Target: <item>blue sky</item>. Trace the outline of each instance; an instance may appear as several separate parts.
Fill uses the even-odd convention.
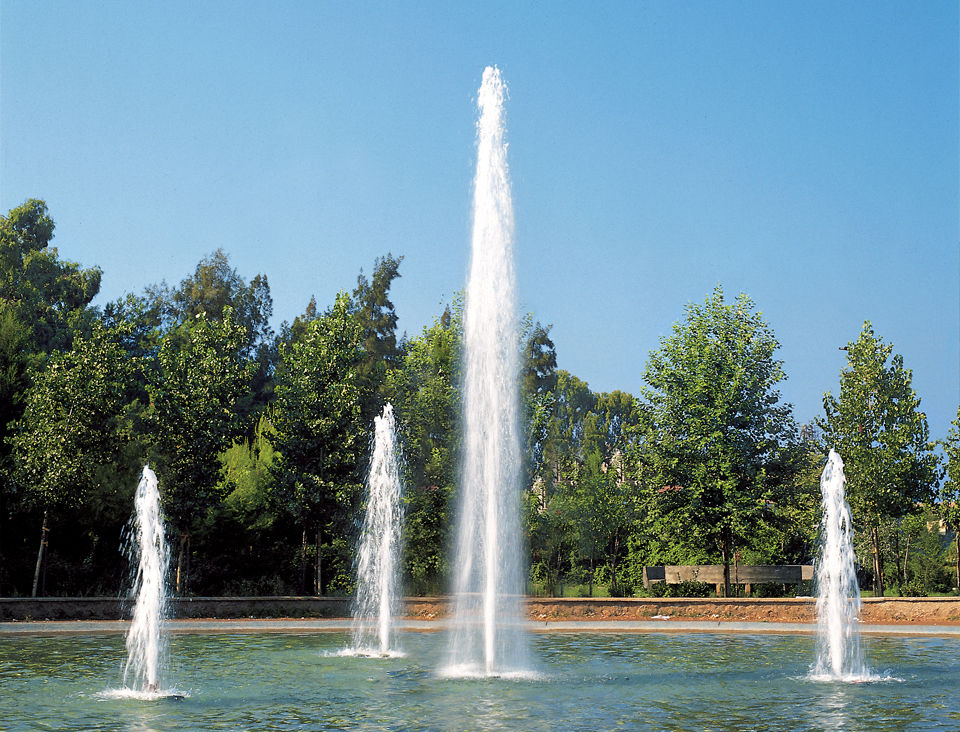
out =
[[[701,302],[716,285],[751,296],[778,336],[789,379],[781,389],[802,423],[820,414],[822,392],[837,389],[845,355],[837,348],[856,338],[865,319],[905,358],[936,438],[944,437],[960,402],[960,237],[958,233],[958,8],[957,3],[697,2],[561,3],[28,2],[5,0],[0,5],[0,206],[5,211],[33,196],[46,199],[56,223],[60,256],[105,270],[100,304],[160,280],[177,283],[207,254],[221,246],[247,279],[263,271],[272,285],[276,325],[300,313],[313,293],[322,307],[386,252],[405,256],[393,293],[402,329],[416,335],[465,284],[477,91],[484,66],[498,64],[510,89],[507,118],[517,229],[517,264],[521,306],[552,327],[560,364],[599,391],[639,391],[648,354],[692,301]]]

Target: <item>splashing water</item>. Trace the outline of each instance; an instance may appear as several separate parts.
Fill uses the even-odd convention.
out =
[[[392,621],[398,610],[399,596],[398,564],[402,520],[400,454],[396,439],[395,422],[392,405],[388,403],[384,407],[382,415],[374,419],[375,433],[368,478],[368,502],[360,542],[358,564],[358,589],[354,613],[352,653],[364,655],[399,655]]]
[[[503,106],[506,88],[496,67],[486,67],[478,95],[477,164],[474,186],[472,254],[464,308],[464,440],[455,562],[454,621],[449,641],[447,666],[440,673],[451,676],[504,676],[528,673],[530,661],[522,611],[524,581],[519,513],[520,459],[518,370],[519,366],[513,246],[513,214],[504,137]]]
[[[126,637],[127,659],[123,674],[123,684],[128,695],[150,698],[178,694],[162,690],[162,675],[166,653],[166,640],[163,627],[167,612],[166,576],[169,564],[169,551],[165,536],[157,478],[149,466],[145,466],[135,494],[135,514],[131,540],[128,550],[130,559],[137,567],[132,593],[136,597],[131,624]]]
[[[821,680],[863,681],[874,680],[864,662],[861,650],[858,617],[861,607],[861,597],[856,575],[855,555],[852,542],[853,532],[850,510],[845,498],[846,481],[840,456],[832,449],[820,480],[822,498],[823,516],[821,524],[821,543],[816,572],[817,594],[816,610],[818,627],[816,663],[811,670],[811,678]]]

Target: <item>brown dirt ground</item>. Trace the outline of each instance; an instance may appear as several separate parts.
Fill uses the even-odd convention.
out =
[[[613,620],[648,620],[653,619],[758,622],[815,623],[815,602],[812,598],[758,599],[746,598],[528,598],[527,609],[529,619],[542,621]],[[860,616],[862,622],[868,624],[960,625],[960,598],[865,598]],[[407,609],[409,617],[424,619],[443,617],[447,615],[447,603],[439,598],[409,599]]]

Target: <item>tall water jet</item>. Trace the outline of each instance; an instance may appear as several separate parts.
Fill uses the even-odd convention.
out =
[[[856,576],[855,553],[853,547],[853,529],[849,506],[845,498],[846,481],[840,456],[831,448],[820,482],[822,497],[823,516],[821,524],[821,542],[816,571],[817,596],[816,609],[818,626],[816,663],[812,670],[812,677],[820,679],[854,681],[866,680],[869,676],[861,651],[858,618],[861,607],[861,596]]]
[[[513,252],[514,221],[506,155],[504,112],[505,87],[497,68],[485,68],[478,96],[477,163],[474,185],[472,251],[463,318],[464,338],[464,438],[455,562],[454,625],[449,641],[447,674],[492,676],[522,673],[529,669],[528,640],[523,629],[522,601],[525,588],[520,527],[519,357]]]
[[[397,443],[395,423],[392,404],[386,403],[381,415],[374,420],[375,432],[367,482],[368,500],[360,541],[358,561],[358,588],[354,614],[352,652],[367,655],[394,655],[398,653],[393,622],[398,610],[399,596],[398,570],[402,519],[400,453]]]
[[[126,637],[127,659],[123,674],[123,684],[127,689],[146,695],[162,695],[162,675],[166,652],[166,641],[163,627],[167,612],[166,578],[169,565],[169,551],[166,539],[157,478],[149,466],[145,466],[135,494],[135,513],[131,540],[128,547],[130,558],[137,566],[132,592],[136,599],[131,624]]]

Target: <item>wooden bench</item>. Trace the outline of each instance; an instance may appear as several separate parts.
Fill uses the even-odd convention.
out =
[[[739,565],[733,564],[729,566],[730,584],[744,585],[744,595],[751,595],[753,584],[767,583],[797,584],[814,578],[814,565]],[[724,565],[664,565],[662,566],[644,566],[643,571],[643,583],[646,588],[658,583],[675,584],[686,582],[699,582],[716,585],[718,595],[722,593],[724,581]]]

